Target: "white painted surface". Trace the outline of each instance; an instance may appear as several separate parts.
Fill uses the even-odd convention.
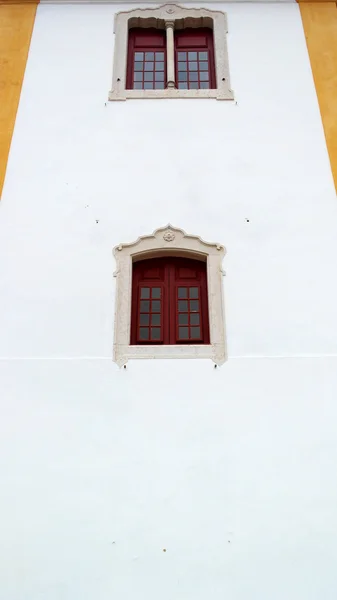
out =
[[[39,6],[0,210],[0,357],[13,359],[0,361],[2,467],[0,593],[5,600],[105,600],[109,599],[218,600],[336,600],[336,443],[335,434],[337,383],[337,353],[337,288],[335,282],[337,239],[337,205],[299,12],[297,5],[228,4],[230,69],[237,105],[212,101],[175,101],[106,103],[111,80],[114,5]],[[168,222],[227,247],[225,293],[229,362],[217,371],[209,361],[134,361],[122,372],[111,361],[114,294],[112,248],[119,242],[131,241]],[[319,358],[292,359],[288,356],[314,355]]]

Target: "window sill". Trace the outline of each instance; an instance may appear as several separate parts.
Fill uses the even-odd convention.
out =
[[[124,365],[131,359],[175,359],[180,358],[193,359],[197,358],[202,359],[210,359],[218,365],[223,364],[226,360],[224,344],[212,344],[206,345],[155,345],[151,346],[149,345],[139,346],[135,345],[121,346],[115,346],[114,351],[114,360],[120,367]]]
[[[172,89],[156,90],[112,90],[109,94],[109,101],[123,101],[129,99],[171,99],[175,98],[180,99],[186,98],[189,99],[196,98],[203,99],[234,100],[234,95],[232,90],[224,89],[209,89],[187,90],[182,90],[171,88]]]

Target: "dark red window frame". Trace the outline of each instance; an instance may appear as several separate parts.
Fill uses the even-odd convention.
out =
[[[185,344],[209,344],[209,325],[206,263],[193,259],[173,257],[142,260],[133,264],[132,291],[131,338],[131,345],[156,344],[166,344],[170,345]]]
[[[214,55],[213,30],[208,28],[188,28],[174,33],[175,47],[175,70],[176,84],[178,89],[216,89],[216,79]]]
[[[160,30],[152,28],[130,28],[128,36],[128,52],[126,82],[126,89],[165,89],[167,77],[166,68],[166,37],[165,30]],[[145,87],[146,84],[150,85],[152,81],[154,87]],[[134,80],[138,77],[138,81]]]

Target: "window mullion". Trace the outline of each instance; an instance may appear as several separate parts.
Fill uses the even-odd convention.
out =
[[[165,21],[166,33],[166,37],[167,71],[167,88],[176,88],[175,81],[175,75],[174,52],[174,21],[170,21]]]

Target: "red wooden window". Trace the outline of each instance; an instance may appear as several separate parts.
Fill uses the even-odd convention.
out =
[[[134,263],[133,268],[131,332],[131,344],[209,344],[208,301],[207,292],[206,263],[194,259],[176,258],[171,257],[146,260]]]
[[[166,86],[166,42],[165,31],[154,29],[142,29],[135,28],[129,30],[128,47],[127,76],[127,89],[164,89]]]
[[[211,89],[216,88],[216,82],[214,60],[213,35],[213,30],[206,28],[198,29],[187,29],[175,32],[175,57],[176,79],[178,89]]]

